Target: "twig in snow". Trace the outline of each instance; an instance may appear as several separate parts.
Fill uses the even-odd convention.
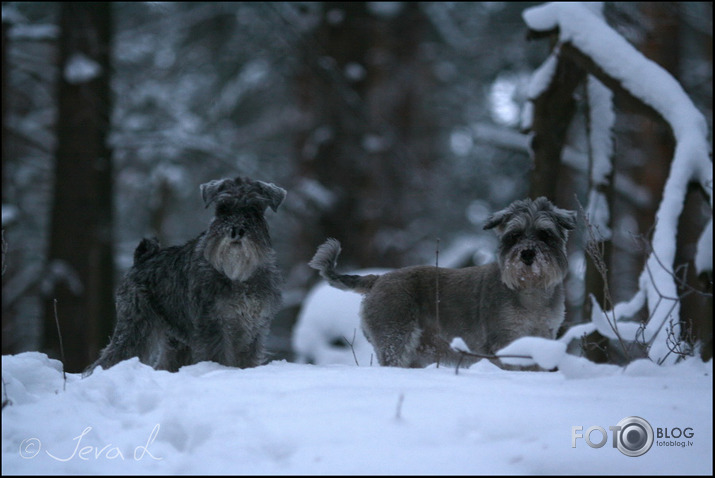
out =
[[[440,315],[439,313],[440,309],[439,305],[440,305],[439,277],[439,250],[440,240],[441,239],[437,238],[436,251],[435,250],[436,258],[435,264],[436,272],[436,298],[435,302],[436,314],[436,320],[439,325],[440,322]]]
[[[401,410],[404,399],[404,393],[400,393],[398,400],[398,402],[396,412],[395,419],[399,421],[402,419],[401,414]]]
[[[356,329],[354,329],[354,331],[352,341],[348,341],[346,337],[344,335],[343,338],[350,346],[356,365],[359,366],[359,364],[354,348],[354,344],[356,337]]]
[[[63,391],[67,390],[66,389],[66,382],[67,382],[65,369],[64,366],[65,359],[62,338],[58,317],[57,310],[57,298],[53,299],[54,316],[56,324],[58,334],[59,338],[60,354],[62,366],[63,380]]]
[[[12,403],[7,394],[7,385],[4,380],[4,378],[2,378],[2,382],[3,388],[2,386],[3,391],[2,408],[3,410],[7,405],[11,405]]]

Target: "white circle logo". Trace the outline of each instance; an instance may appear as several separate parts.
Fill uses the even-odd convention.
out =
[[[653,430],[649,423],[643,418],[633,416],[622,419],[617,425],[620,429],[616,440],[618,449],[626,456],[637,457],[646,453],[652,446],[654,437]]]

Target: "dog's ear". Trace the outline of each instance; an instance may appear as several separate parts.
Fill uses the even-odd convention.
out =
[[[577,216],[575,211],[558,208],[545,197],[542,196],[534,200],[534,204],[538,210],[542,210],[547,212],[552,216],[554,221],[563,229],[569,231],[575,229]]]
[[[255,187],[258,192],[257,196],[258,198],[258,202],[263,204],[262,208],[270,207],[275,213],[284,200],[287,194],[286,190],[271,183],[267,183],[260,181],[255,181]]]
[[[263,213],[268,206],[275,212],[285,198],[287,193],[285,189],[279,187],[274,184],[252,179],[245,177],[238,177],[234,180],[236,185],[235,192],[235,199],[246,206],[258,207]]]
[[[553,214],[556,221],[559,226],[566,230],[571,230],[575,229],[576,225],[576,221],[577,215],[575,211],[566,210],[554,207]]]
[[[213,180],[200,185],[201,194],[206,208],[217,199],[220,193],[224,192],[234,185],[234,180],[230,178],[223,178],[225,179]]]
[[[489,217],[483,227],[484,231],[490,229],[497,227],[497,232],[501,232],[502,226],[512,215],[512,211],[509,207],[494,213]]]

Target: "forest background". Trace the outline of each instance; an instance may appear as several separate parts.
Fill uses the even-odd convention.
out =
[[[285,307],[273,325],[269,347],[275,357],[291,359],[290,335],[304,297],[319,278],[306,264],[325,237],[336,237],[343,243],[342,268],[433,264],[439,246],[440,265],[458,267],[492,261],[497,238],[480,230],[487,215],[525,196],[547,195],[561,207],[577,210],[588,202],[594,179],[577,158],[590,155],[586,88],[576,82],[565,103],[551,102],[565,113],[563,137],[541,140],[555,152],[545,167],[522,119],[529,104],[529,79],[550,54],[554,34],[532,35],[521,14],[535,2],[274,2],[82,3],[4,2],[3,6],[2,69],[3,355],[37,349],[59,359],[58,321],[61,327],[67,371],[79,371],[98,355],[114,324],[113,293],[141,237],[156,235],[165,246],[183,243],[203,231],[211,217],[199,200],[199,183],[239,174],[275,183],[288,190],[287,201],[268,220],[284,281]],[[608,269],[604,282],[586,251],[590,232],[583,219],[569,241],[571,273],[567,282],[567,327],[591,319],[592,293],[605,309],[635,294],[673,156],[674,140],[668,124],[636,103],[615,96],[613,170],[601,192],[608,197],[610,235],[598,247]],[[712,2],[615,2],[602,5],[606,22],[643,54],[675,77],[712,129]],[[702,358],[712,357],[712,274],[698,274],[693,264],[697,243],[711,216],[711,191],[694,184],[688,192],[678,228],[678,246],[673,265],[677,275],[683,340],[695,344]],[[596,332],[581,344],[593,361],[623,362],[622,349]]]

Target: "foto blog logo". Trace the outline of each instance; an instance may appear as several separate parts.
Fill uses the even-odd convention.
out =
[[[612,446],[625,455],[631,457],[637,457],[642,455],[649,451],[653,444],[654,438],[653,428],[645,419],[635,416],[623,418],[617,425],[608,427],[612,434]],[[583,426],[572,426],[572,448],[576,448],[577,439],[581,438],[585,440],[588,445],[593,448],[601,448],[608,442],[608,434],[604,428],[599,426],[591,426],[582,434]]]

